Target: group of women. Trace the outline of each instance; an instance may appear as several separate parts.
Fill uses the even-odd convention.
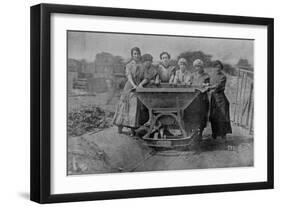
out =
[[[196,59],[193,63],[193,70],[189,70],[187,60],[184,58],[179,58],[176,66],[170,65],[170,55],[167,51],[160,54],[160,64],[156,66],[152,65],[153,59],[152,55],[148,54],[141,55],[141,50],[137,47],[131,48],[131,60],[126,65],[126,73],[127,81],[125,85],[112,122],[118,127],[118,132],[122,133],[123,126],[131,129],[131,134],[134,135],[134,131],[144,124],[148,119],[145,106],[140,103],[136,96],[134,89],[143,87],[149,84],[158,84],[163,83],[187,85],[193,85],[205,87],[211,93],[211,101],[209,119],[211,123],[213,139],[220,135],[222,139],[225,138],[227,133],[232,133],[230,122],[229,109],[229,103],[224,93],[226,81],[226,77],[223,73],[223,64],[217,60],[215,65],[216,69],[215,75],[211,78],[204,70],[204,64],[202,60]]]

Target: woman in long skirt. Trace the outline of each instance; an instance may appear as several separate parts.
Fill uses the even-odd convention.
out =
[[[142,87],[142,81],[144,78],[144,74],[142,65],[141,60],[141,50],[137,47],[131,48],[131,60],[127,64],[125,69],[126,73],[127,81],[125,85],[119,102],[117,106],[115,114],[113,118],[113,124],[118,126],[118,133],[122,133],[123,127],[132,128],[132,135],[135,129],[139,127],[139,120],[141,104],[138,100],[135,93],[132,91],[138,87]]]
[[[214,76],[211,80],[211,85],[209,88],[211,91],[211,104],[210,115],[209,119],[211,123],[212,133],[214,140],[217,136],[221,136],[222,139],[225,139],[227,133],[232,133],[232,130],[230,121],[229,106],[229,102],[224,92],[225,88],[226,80],[227,80],[225,75],[224,75],[222,71],[223,69],[223,65],[220,61],[216,61],[215,65],[216,69],[215,75]]]
[[[191,77],[191,82],[193,86],[196,86],[200,88],[208,87],[210,84],[210,76],[205,72],[204,67],[204,62],[200,59],[196,59],[193,63],[193,68],[194,70]],[[200,114],[200,121],[201,119],[199,130],[200,128],[199,135],[199,140],[203,139],[202,138],[203,131],[204,129],[207,125],[208,118],[209,102],[207,93],[201,93],[200,98],[200,105],[205,106],[203,107],[202,107],[199,114]]]

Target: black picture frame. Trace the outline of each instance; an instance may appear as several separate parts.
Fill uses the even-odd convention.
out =
[[[272,189],[274,186],[274,143],[273,139],[274,129],[274,73],[273,69],[274,65],[274,19],[268,18],[205,14],[144,10],[81,6],[46,4],[40,4],[31,7],[31,34],[30,39],[31,54],[30,58],[31,66],[31,143],[30,159],[31,161],[30,188],[30,199],[35,202],[42,203],[81,201],[128,198],[154,196],[161,196],[185,194],[220,192],[262,189]],[[51,179],[50,175],[51,165],[50,153],[51,149],[50,133],[51,125],[51,88],[50,51],[51,53],[50,36],[51,29],[50,16],[54,13],[59,13],[107,16],[116,17],[123,17],[144,18],[187,21],[217,23],[231,23],[236,24],[259,25],[267,26],[267,56],[268,60],[267,67],[268,80],[267,91],[268,95],[267,100],[267,111],[268,115],[267,120],[267,181],[263,182],[255,182],[232,184],[210,185],[159,188],[98,192],[91,192],[68,194],[51,194]]]

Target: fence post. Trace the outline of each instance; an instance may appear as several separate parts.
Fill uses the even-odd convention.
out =
[[[239,93],[239,98],[238,100],[239,104],[237,104],[238,108],[238,109],[237,113],[238,111],[237,122],[238,126],[240,126],[240,122],[242,110],[241,102],[242,98],[242,93],[244,82],[244,73],[245,72],[241,71],[242,73],[241,77],[241,81]]]
[[[249,125],[249,120],[251,111],[252,111],[251,118],[251,122],[249,128],[249,134],[251,134],[251,132],[253,125],[253,113],[254,115],[253,107],[254,109],[253,103],[253,99],[252,101],[253,97],[253,81],[251,84],[250,90],[249,101],[248,112],[248,116],[247,125]]]
[[[249,97],[249,102],[247,110],[247,116],[246,123],[248,127],[249,125],[250,111],[252,103],[252,99],[253,87],[253,83],[251,83]]]
[[[238,103],[238,99],[239,87],[240,83],[239,85],[240,73],[240,69],[238,68],[237,83],[236,98],[234,111],[234,115],[233,120],[235,124],[236,122],[236,115]]]
[[[241,104],[240,119],[240,121],[239,121],[242,126],[243,124],[243,109],[245,102],[245,97],[247,82],[247,73],[245,72],[243,72],[243,86],[241,83],[241,101],[240,99]]]

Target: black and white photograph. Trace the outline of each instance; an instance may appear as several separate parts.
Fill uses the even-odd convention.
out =
[[[155,8],[146,9],[118,8],[113,5],[106,7],[75,5],[39,4],[31,7],[31,51],[30,55],[31,65],[30,70],[31,89],[30,184],[31,200],[40,203],[66,202],[196,194],[264,189],[274,189],[274,149],[273,145],[274,129],[274,71],[274,19],[255,16],[237,16],[226,13],[206,13],[178,12],[171,10],[161,10],[158,4]]]
[[[213,169],[218,168],[231,168],[254,167],[255,160],[254,151],[255,136],[254,117],[254,67],[255,40],[251,39],[201,36],[188,36],[90,31],[68,30],[67,35],[67,151],[67,167],[66,172],[67,176],[90,174],[127,173],[155,171]]]

